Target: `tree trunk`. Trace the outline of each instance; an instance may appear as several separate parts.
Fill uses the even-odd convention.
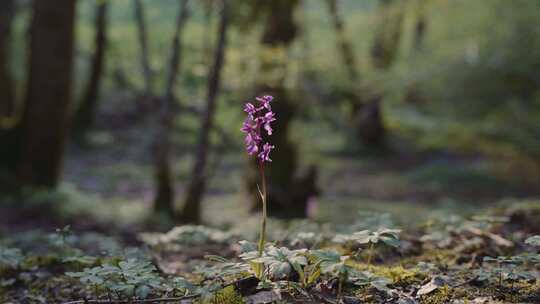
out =
[[[389,69],[393,64],[398,53],[398,49],[401,37],[401,30],[403,15],[400,10],[392,6],[394,0],[380,0],[380,9],[381,23],[375,35],[375,39],[371,51],[371,56],[373,64],[377,69],[384,70]],[[358,119],[359,133],[361,142],[367,147],[374,148],[381,148],[385,146],[385,138],[387,133],[384,124],[381,107],[382,97],[381,93],[375,93],[359,114]]]
[[[227,0],[222,0],[222,9],[219,27],[218,39],[216,47],[212,69],[208,79],[208,90],[206,103],[206,107],[201,118],[201,126],[198,143],[196,151],[196,158],[192,170],[191,177],[191,181],[187,189],[186,198],[181,216],[183,220],[190,222],[199,223],[201,218],[200,205],[206,186],[206,166],[209,148],[209,138],[210,132],[213,126],[214,115],[216,104],[216,99],[219,93],[220,87],[221,72],[224,62],[229,11]]]
[[[14,94],[13,81],[9,64],[10,60],[10,50],[11,26],[14,14],[14,0],[5,0],[0,3],[0,141],[3,145],[0,149],[0,193],[14,191],[13,178],[18,152],[18,146],[16,133],[18,129],[17,127],[18,117],[15,112],[15,98]]]
[[[365,146],[371,148],[380,148],[385,146],[385,139],[386,131],[381,113],[380,105],[382,97],[377,95],[363,105],[362,110],[358,114],[358,125],[360,139]]]
[[[390,68],[394,62],[398,53],[398,49],[401,38],[401,31],[403,16],[402,11],[396,7],[392,7],[396,2],[393,0],[380,0],[379,10],[380,10],[380,24],[375,35],[374,43],[371,49],[371,56],[373,63],[376,68],[384,70]]]
[[[353,88],[357,87],[359,84],[359,74],[351,42],[346,37],[344,25],[342,18],[339,13],[338,0],[326,0],[327,5],[337,39],[338,47],[341,57],[342,62],[346,69]],[[352,91],[349,95],[351,110],[351,125],[355,125],[357,123],[357,119],[362,109],[363,103],[360,92]]]
[[[12,116],[14,106],[13,82],[11,75],[9,63],[11,26],[14,12],[14,0],[3,0],[0,4],[0,117],[4,118]]]
[[[287,71],[287,59],[284,63],[270,55],[274,53],[286,52],[296,37],[297,29],[294,18],[294,11],[299,1],[283,0],[276,0],[268,3],[269,9],[261,42],[265,50],[272,50],[268,55],[264,50],[260,58],[261,64],[261,69],[256,90],[258,95],[269,94],[274,96],[273,109],[278,119],[274,126],[274,135],[266,139],[276,147],[271,156],[273,162],[266,166],[266,172],[268,184],[267,191],[268,211],[269,215],[288,218],[295,217],[305,217],[308,198],[318,193],[315,186],[316,170],[312,169],[304,176],[298,176],[298,152],[296,147],[289,137],[289,129],[297,111],[297,107],[290,99],[284,85]],[[259,183],[258,166],[257,160],[251,160],[251,164],[247,179],[247,185],[250,197],[250,210],[259,210],[261,206],[257,185]]]
[[[145,96],[149,96],[153,93],[152,78],[152,72],[150,62],[148,47],[148,41],[147,37],[146,24],[144,14],[144,7],[141,0],[134,0],[135,10],[135,16],[136,20],[139,43],[141,52],[140,57],[143,75],[144,80],[145,92]]]
[[[156,194],[154,204],[154,211],[157,213],[162,213],[172,217],[174,214],[174,198],[173,183],[171,175],[171,166],[170,161],[171,147],[170,136],[173,119],[172,107],[174,100],[173,91],[177,76],[180,64],[182,45],[182,33],[184,28],[184,24],[188,17],[188,0],[180,0],[180,10],[178,14],[175,33],[173,39],[165,92],[164,96],[159,98],[160,104],[160,109],[158,117],[155,147],[155,164]]]
[[[424,38],[427,26],[424,10],[425,1],[419,1],[418,13],[414,29],[413,38],[413,51],[418,52],[422,50],[424,42]],[[414,81],[408,86],[405,96],[405,102],[412,104],[418,104],[423,102],[424,98],[421,93],[418,86],[418,82]]]
[[[91,70],[88,84],[81,103],[75,115],[73,132],[76,139],[80,141],[84,141],[88,130],[92,127],[97,112],[101,80],[102,75],[104,70],[106,45],[107,41],[106,34],[108,1],[103,1],[98,4],[95,22],[96,33],[95,38],[95,51],[92,58]]]
[[[415,25],[414,40],[414,46],[416,50],[418,50],[422,49],[424,37],[425,35],[427,25],[426,22],[424,15],[423,14],[419,16],[417,21]]]
[[[59,179],[62,160],[65,135],[68,124],[69,107],[71,100],[72,68],[73,56],[75,7],[76,1],[72,0],[58,0],[54,1],[34,1],[31,31],[29,69],[29,76],[25,110],[22,122],[22,147],[17,170],[20,185],[52,188],[56,186]]]

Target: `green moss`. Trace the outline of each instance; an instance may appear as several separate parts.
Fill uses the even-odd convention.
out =
[[[367,270],[373,273],[374,275],[387,278],[391,280],[393,284],[400,286],[407,286],[413,284],[417,284],[426,278],[426,275],[420,272],[415,268],[411,268],[409,269],[405,268],[401,265],[369,265],[352,261],[351,260],[348,264],[361,271]]]
[[[412,284],[416,284],[421,282],[426,276],[414,269],[406,269],[401,266],[383,267],[378,267],[373,269],[374,275],[386,277],[392,280],[393,284],[400,286],[408,286]]]
[[[422,297],[422,299],[421,303],[426,304],[442,304],[447,303],[451,300],[452,296],[452,289],[445,285],[437,290],[429,294]]]
[[[245,302],[242,296],[237,292],[233,286],[229,286],[217,292],[216,293],[207,303],[210,304],[241,304],[245,303]]]

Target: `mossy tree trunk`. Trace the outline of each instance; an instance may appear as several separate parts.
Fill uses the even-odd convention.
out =
[[[269,94],[274,96],[272,107],[277,117],[273,135],[266,139],[277,147],[271,154],[272,162],[265,165],[268,185],[268,212],[270,216],[289,217],[305,217],[308,198],[318,192],[315,188],[316,170],[312,169],[305,176],[298,176],[298,150],[289,137],[290,127],[298,109],[297,103],[293,100],[283,85],[287,76],[288,50],[297,35],[297,26],[294,19],[294,11],[300,1],[294,0],[276,0],[268,3],[264,30],[261,42],[263,50],[260,56],[261,69],[256,90],[257,95]],[[247,179],[251,210],[259,210],[261,206],[257,185],[259,181],[258,160],[250,160],[251,164]]]
[[[97,4],[95,23],[96,32],[95,37],[95,50],[92,58],[90,76],[81,102],[76,112],[74,119],[73,134],[78,142],[84,142],[87,132],[93,125],[98,107],[99,95],[101,85],[101,81],[105,63],[105,56],[107,40],[106,34],[107,24],[107,13],[109,1],[102,1]]]
[[[29,70],[29,76],[25,109],[22,121],[22,143],[17,169],[19,185],[51,188],[56,186],[59,180],[63,155],[64,142],[69,119],[69,108],[71,101],[72,71],[74,36],[74,23],[76,0],[58,0],[54,1],[34,1],[31,28]]]
[[[219,93],[222,67],[223,67],[227,40],[226,36],[227,32],[229,13],[228,0],[222,0],[222,8],[218,34],[218,39],[214,56],[214,62],[208,80],[208,90],[205,109],[201,118],[201,125],[198,142],[196,150],[196,156],[191,175],[191,180],[186,193],[186,197],[181,215],[182,219],[187,222],[199,223],[201,219],[201,201],[206,188],[206,182],[207,162],[210,145],[209,140],[210,132],[213,127],[214,115],[216,104],[216,100]]]

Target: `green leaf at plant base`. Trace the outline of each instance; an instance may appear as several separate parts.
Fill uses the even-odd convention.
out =
[[[382,228],[376,231],[364,230],[354,233],[350,238],[360,244],[376,244],[382,242],[390,246],[395,247],[399,247],[399,234],[402,230],[394,229],[390,229]]]

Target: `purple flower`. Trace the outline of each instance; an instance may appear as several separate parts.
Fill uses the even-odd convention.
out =
[[[269,143],[264,143],[262,151],[258,154],[258,158],[262,161],[272,162],[272,161],[269,157],[269,155],[272,149],[276,148],[275,147],[274,145],[270,145]]]
[[[250,117],[253,117],[254,115],[257,111],[257,108],[251,103],[249,102],[245,104],[244,111],[247,112]]]
[[[250,117],[248,117],[243,123],[242,128],[240,129],[242,132],[247,133],[255,132],[258,127],[258,122],[254,120]]]
[[[267,112],[263,118],[262,120],[264,125],[264,129],[266,130],[268,135],[272,135],[273,130],[272,129],[270,123],[276,120],[274,112]]]
[[[276,120],[275,114],[271,109],[270,103],[273,99],[273,97],[269,95],[255,98],[258,104],[254,105],[253,103],[249,102],[245,104],[244,110],[248,115],[243,124],[240,130],[246,134],[245,139],[246,149],[248,154],[251,155],[257,154],[257,157],[263,162],[272,162],[268,155],[274,147],[268,143],[262,144],[262,140],[261,129],[264,128],[268,135],[272,135],[273,131],[271,125],[272,122]]]
[[[261,97],[256,97],[256,100],[260,102],[262,106],[263,107],[270,111],[271,111],[270,103],[273,99],[273,97],[269,95],[265,95]]]
[[[253,138],[252,134],[247,134],[246,139],[245,137],[246,148],[249,155],[252,155],[257,153],[258,151],[258,141]]]

